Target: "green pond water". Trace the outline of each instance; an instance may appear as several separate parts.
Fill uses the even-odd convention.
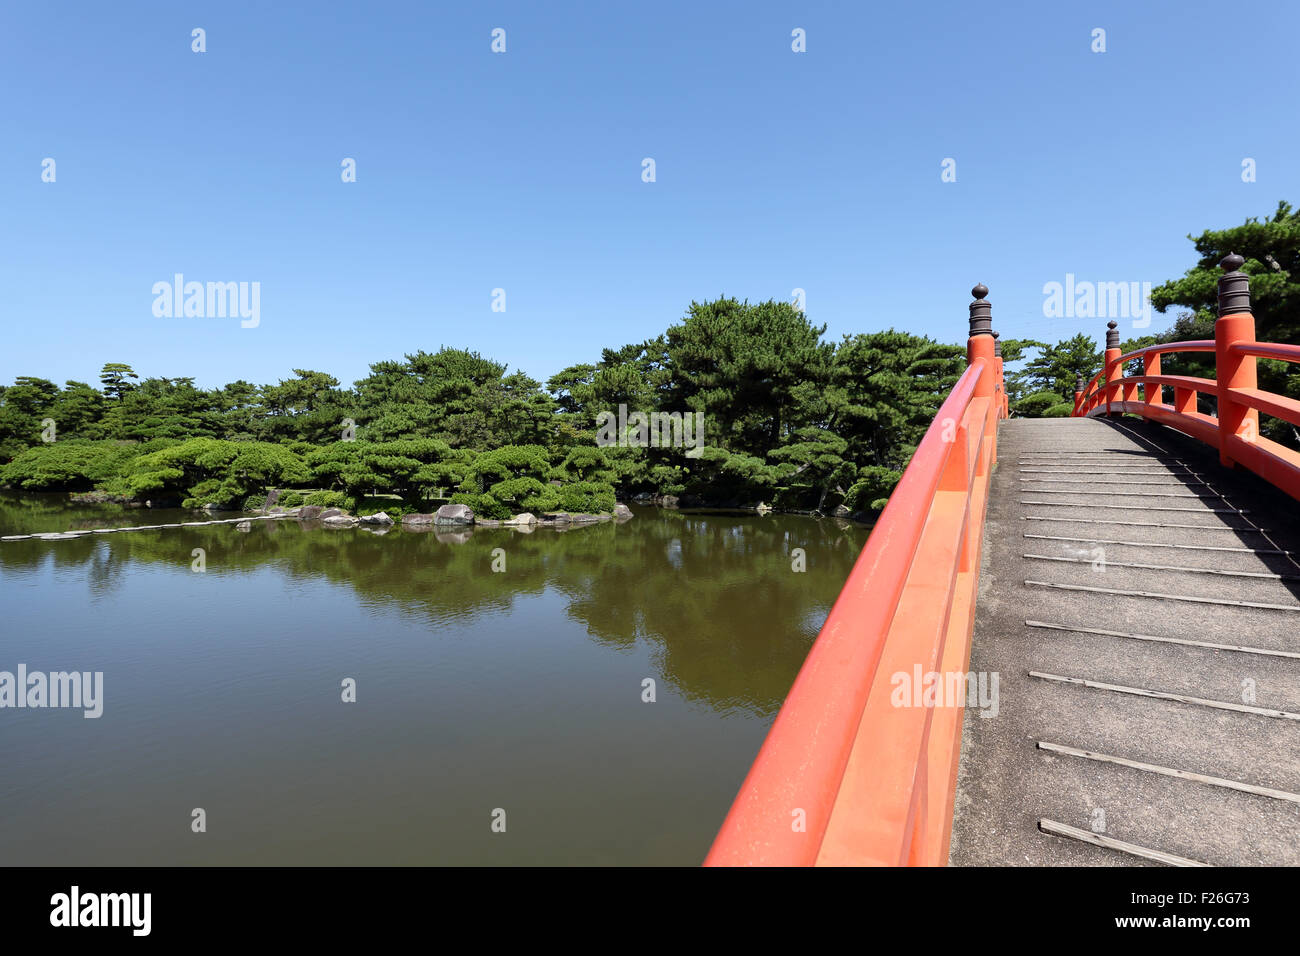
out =
[[[866,538],[867,528],[829,519],[680,512],[635,506],[633,519],[564,531],[489,529],[453,534],[311,528],[289,521],[95,535],[65,540],[0,542],[0,670],[103,672],[102,717],[87,720],[79,709],[0,709],[0,862],[8,864],[695,864],[701,861],[798,669]],[[69,505],[61,496],[0,496],[0,534],[195,520],[202,514]],[[207,832],[192,832],[194,809],[204,810]],[[806,554],[806,572],[791,570],[796,547]],[[347,679],[355,681],[355,703],[342,700]]]

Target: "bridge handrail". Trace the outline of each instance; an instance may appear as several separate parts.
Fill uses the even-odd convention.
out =
[[[1139,357],[1179,352],[1215,352],[1216,344],[1214,340],[1189,340],[1170,343],[1164,343],[1143,347],[1120,356],[1117,361],[1123,363]]]
[[[1214,340],[1189,340],[1172,343],[1162,343],[1141,348],[1106,361],[1101,369],[1087,384],[1083,391],[1086,396],[1105,383],[1112,369],[1136,358],[1181,352],[1214,352],[1216,346]]]
[[[1007,413],[1001,359],[995,354],[991,328],[976,335],[976,306],[987,323],[988,303],[972,303],[972,337],[968,347],[968,365],[937,412],[884,509],[791,688],[709,852],[705,865],[811,865],[816,863],[857,740],[865,733],[864,714],[882,656],[942,488],[965,494],[969,509],[973,485],[988,473],[988,456],[994,452],[996,421]],[[924,779],[925,743],[920,754],[878,769],[914,791]],[[792,811],[803,810],[806,828],[793,827]],[[899,844],[907,847],[911,834],[896,833]],[[968,535],[969,518],[961,523],[960,532]],[[988,293],[982,286],[975,291],[978,300]],[[946,856],[947,830],[942,839]],[[982,510],[986,498],[976,498]],[[912,801],[925,798],[913,792]]]
[[[1228,347],[1231,352],[1238,355],[1296,363],[1300,363],[1300,345],[1279,344],[1254,342],[1250,343],[1233,343]]]
[[[1294,497],[1300,498],[1300,453],[1259,434],[1260,412],[1300,426],[1300,400],[1257,388],[1256,360],[1262,358],[1300,364],[1300,345],[1257,342],[1249,295],[1249,277],[1238,269],[1245,260],[1233,253],[1221,262],[1226,272],[1219,280],[1219,317],[1215,326],[1215,339],[1157,344],[1120,355],[1116,323],[1110,321],[1103,369],[1083,387],[1081,380],[1076,387],[1074,417],[1122,413],[1135,414],[1179,430],[1217,448],[1222,464],[1247,468]],[[1216,379],[1161,375],[1160,355],[1173,352],[1214,352],[1216,357]],[[1218,416],[1197,412],[1197,397],[1200,392],[1213,393],[1218,401]],[[1124,363],[1140,357],[1144,362],[1144,375],[1125,376]],[[1174,405],[1164,403],[1163,387],[1174,388]]]

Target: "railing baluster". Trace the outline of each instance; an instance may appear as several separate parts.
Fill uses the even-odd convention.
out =
[[[1143,400],[1146,405],[1163,404],[1163,387],[1159,384],[1148,383],[1143,386]],[[1161,357],[1159,353],[1149,353],[1143,357],[1144,365],[1144,376],[1161,376]]]
[[[1104,357],[1105,379],[1107,384],[1106,391],[1107,416],[1111,414],[1111,402],[1123,401],[1120,392],[1120,381],[1123,371],[1120,362],[1119,334],[1117,330],[1117,322],[1112,320],[1108,324],[1108,330],[1106,334],[1106,348]]]
[[[1245,259],[1234,253],[1223,259],[1221,265],[1225,272],[1218,282],[1218,319],[1215,324],[1216,362],[1216,376],[1218,383],[1219,450],[1221,463],[1230,467],[1237,465],[1233,452],[1233,442],[1239,439],[1253,443],[1259,434],[1259,412],[1234,396],[1233,389],[1257,387],[1256,357],[1234,352],[1232,346],[1238,344],[1253,344],[1255,340],[1255,323],[1250,301],[1249,276],[1239,270]]]
[[[1234,252],[1221,261],[1226,273],[1219,279],[1215,339],[1164,343],[1121,354],[1116,322],[1108,323],[1104,368],[1085,387],[1080,376],[1076,383],[1076,417],[1114,414],[1113,403],[1122,403],[1120,409],[1178,429],[1218,449],[1222,464],[1249,470],[1300,500],[1300,452],[1260,435],[1260,414],[1268,414],[1300,426],[1300,405],[1295,399],[1258,389],[1256,362],[1259,357],[1300,364],[1300,346],[1256,342],[1248,275],[1240,270],[1245,260]],[[1161,354],[1184,352],[1215,353],[1217,374],[1214,380],[1184,375],[1164,375],[1161,369]],[[1126,383],[1122,363],[1141,357],[1144,361],[1143,401],[1137,401],[1137,383],[1131,375]],[[1198,411],[1198,393],[1214,393],[1218,401],[1218,417]],[[1173,406],[1163,404],[1163,388],[1166,383],[1173,388]],[[1165,383],[1150,383],[1148,378],[1165,378]]]

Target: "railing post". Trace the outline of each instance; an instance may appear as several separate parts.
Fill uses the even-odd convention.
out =
[[[1232,393],[1233,388],[1257,388],[1256,357],[1237,355],[1230,350],[1234,344],[1255,342],[1255,325],[1250,299],[1249,276],[1240,270],[1245,261],[1242,256],[1232,252],[1219,263],[1226,273],[1218,280],[1218,318],[1215,325],[1216,363],[1220,456],[1221,464],[1232,466],[1231,441],[1234,436],[1251,442],[1258,436],[1259,412],[1235,400]]]
[[[1074,403],[1075,409],[1074,413],[1076,416],[1080,413],[1084,391],[1084,381],[1081,373],[1076,373],[1076,377],[1074,393]]]
[[[1122,401],[1123,397],[1120,392],[1123,371],[1118,362],[1121,352],[1119,345],[1119,336],[1116,320],[1108,322],[1106,338],[1106,347],[1104,361],[1106,388],[1105,392],[1106,408],[1106,415],[1111,415],[1110,402],[1117,400]]]
[[[1004,366],[1000,342],[1000,333],[993,331],[994,343],[994,353],[996,372],[997,418],[1006,417],[1007,405],[1007,398],[1005,388]]]
[[[990,373],[995,373],[994,361],[996,340],[993,332],[991,318],[991,303],[985,300],[989,290],[981,282],[972,289],[974,300],[969,307],[968,367],[981,358],[985,360]],[[975,387],[974,398],[988,398],[994,395],[994,374],[986,374],[981,376]]]
[[[1161,376],[1161,357],[1159,353],[1148,353],[1144,357],[1144,376]],[[1163,393],[1162,386],[1148,383],[1143,386],[1143,399],[1146,404],[1163,404]]]
[[[995,340],[991,320],[991,303],[985,300],[989,290],[981,282],[972,289],[974,299],[969,306],[968,368],[981,358],[985,363],[985,371],[976,382],[972,400],[988,399],[989,424],[985,431],[981,452],[982,462],[977,463],[977,473],[981,467],[991,468],[996,459],[995,431],[997,426],[996,411],[994,407],[996,400],[996,375]]]

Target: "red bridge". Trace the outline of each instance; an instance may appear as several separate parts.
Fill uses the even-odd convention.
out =
[[[1235,254],[1223,261],[1215,339],[1158,345],[1121,355],[1114,321],[1109,324],[1104,366],[1089,383],[1076,385],[1074,418],[1010,420],[987,288],[973,289],[967,367],[930,426],[836,602],[715,840],[706,865],[1168,864],[1172,865],[1300,864],[1300,520],[1300,454],[1260,434],[1260,413],[1300,427],[1300,401],[1258,389],[1257,359],[1300,362],[1300,346],[1255,342],[1247,275]],[[1213,353],[1216,379],[1161,374],[1161,356],[1181,352]]]

